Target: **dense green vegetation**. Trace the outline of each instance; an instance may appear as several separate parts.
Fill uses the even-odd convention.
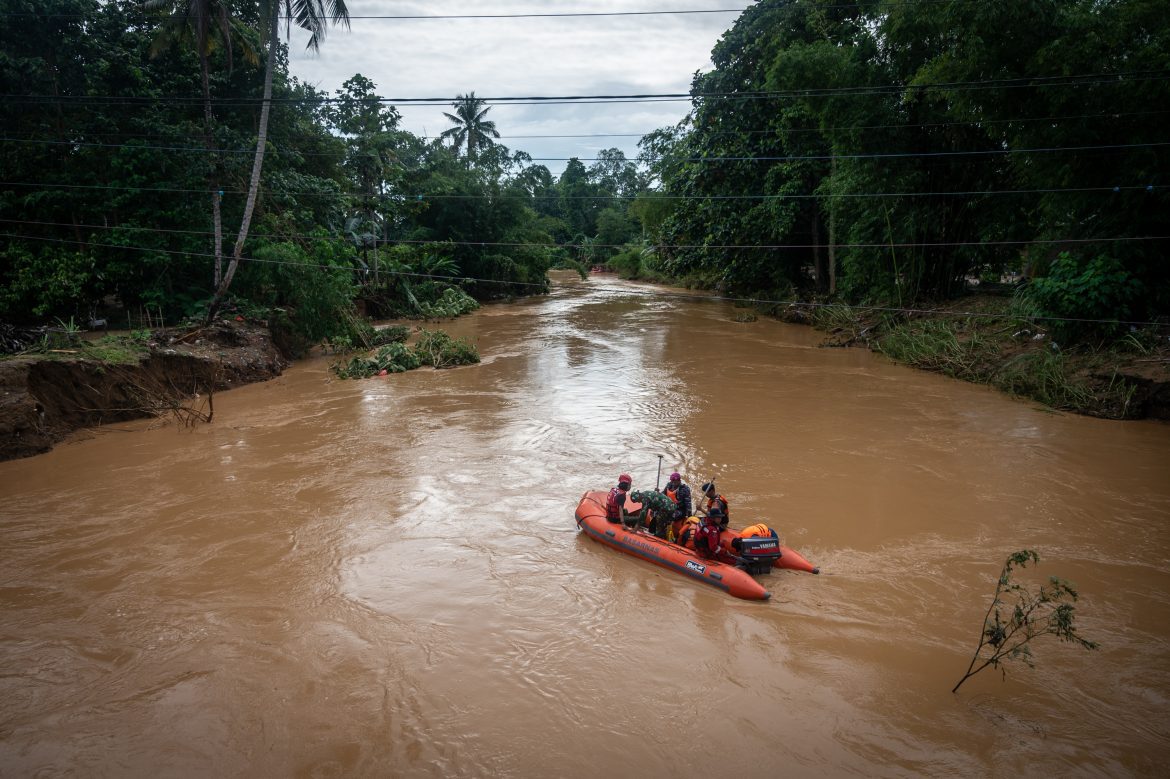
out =
[[[441,330],[433,331],[421,329],[414,345],[409,347],[403,340],[390,342],[378,349],[375,353],[365,356],[354,356],[335,363],[331,369],[342,379],[353,379],[404,372],[425,366],[436,368],[447,368],[477,363],[481,360],[475,346],[463,338],[455,338]]]
[[[960,294],[973,279],[1026,278],[1034,314],[1067,318],[1053,330],[1062,341],[1109,338],[1122,330],[1110,321],[1147,320],[1170,313],[1166,171],[1170,157],[1163,130],[1170,79],[1170,20],[1157,0],[996,0],[944,3],[763,0],[746,9],[713,51],[714,70],[694,77],[692,110],[681,123],[643,137],[638,165],[613,148],[589,162],[573,158],[560,176],[502,144],[488,105],[469,91],[453,100],[448,129],[432,141],[403,130],[398,113],[360,73],[329,96],[291,78],[275,12],[317,7],[324,16],[292,14],[322,47],[326,29],[347,21],[335,2],[236,0],[0,0],[0,80],[8,109],[0,120],[0,231],[0,320],[16,323],[101,317],[133,326],[207,316],[216,288],[239,313],[269,320],[294,343],[376,344],[360,309],[371,315],[428,318],[459,315],[484,300],[543,292],[548,268],[605,264],[627,276],[682,282],[775,302],[800,298],[901,307]]]
[[[1008,270],[1033,278],[1038,313],[1069,318],[1143,320],[1170,312],[1170,265],[1165,258],[1169,229],[1166,173],[1170,168],[1164,128],[1170,72],[1170,21],[1163,4],[1152,0],[1026,0],[936,3],[763,0],[745,11],[713,51],[714,70],[694,78],[694,109],[683,123],[643,139],[642,150],[660,186],[641,214],[662,253],[657,265],[672,275],[722,285],[735,294],[783,300],[809,294],[897,306],[955,296],[974,278],[998,280]],[[1102,335],[1096,328],[1063,328],[1062,336]]]
[[[0,157],[4,171],[0,192],[4,244],[0,249],[0,320],[22,324],[97,317],[133,326],[205,317],[216,287],[226,291],[234,313],[269,320],[296,346],[326,338],[335,343],[372,346],[372,332],[354,304],[372,315],[430,318],[460,315],[484,300],[544,292],[550,266],[579,267],[597,257],[556,246],[591,240],[598,230],[598,207],[634,178],[635,165],[613,149],[591,170],[577,161],[560,181],[524,153],[500,145],[486,107],[471,94],[454,103],[454,131],[430,142],[400,128],[398,111],[378,97],[375,83],[358,74],[330,97],[288,75],[286,49],[262,13],[291,3],[204,0],[169,2],[74,0],[0,0],[0,88],[11,107],[0,120]],[[633,221],[621,211],[622,233],[611,225],[609,239],[618,244],[634,235]],[[265,124],[266,65],[271,61],[271,103]],[[328,17],[311,29],[325,33]],[[255,164],[261,136],[262,167]]]

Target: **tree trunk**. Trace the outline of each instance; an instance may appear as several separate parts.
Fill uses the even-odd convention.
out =
[[[819,206],[814,206],[812,216],[811,233],[813,248],[813,257],[814,277],[817,293],[824,293],[827,289],[828,285],[826,261],[821,244],[820,219]]]
[[[200,58],[204,108],[204,137],[205,147],[211,162],[210,182],[213,218],[214,252],[214,280],[213,285],[216,289],[222,281],[222,234],[221,201],[219,190],[219,167],[218,154],[214,145],[213,122],[209,82],[209,69],[208,58],[205,51],[201,51]]]
[[[829,202],[828,244],[827,251],[828,257],[829,295],[835,294],[837,269],[836,254],[836,219],[837,201],[835,197],[837,184],[836,173],[837,161],[835,156],[831,163],[831,176],[830,180],[831,196]]]
[[[248,235],[251,219],[257,198],[266,144],[267,129],[272,95],[275,65],[275,47],[278,43],[279,3],[273,6],[268,33],[266,68],[256,150],[252,172],[240,229],[226,273],[216,290],[208,310],[206,322],[210,323],[214,318],[231,283],[241,258],[243,247]]]

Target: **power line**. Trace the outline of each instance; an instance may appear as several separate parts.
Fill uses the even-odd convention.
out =
[[[718,14],[729,13],[741,13],[752,6],[738,8],[697,9],[648,11],[602,12],[559,12],[496,14],[370,15],[346,15],[348,20],[440,20],[477,19],[609,17]],[[879,4],[881,9],[899,7],[943,4],[959,6],[977,4],[980,0],[890,0]],[[27,18],[89,19],[92,15],[63,13],[43,14],[32,12],[0,12],[0,17]],[[809,10],[870,9],[874,7],[872,3],[850,3],[816,4]],[[296,21],[296,17],[278,15],[277,19]]]
[[[871,193],[787,194],[701,195],[667,195],[651,193],[653,198],[666,200],[762,200],[900,197],[957,196],[1106,192],[1116,193],[1138,190],[1149,192],[1164,190],[1170,185],[1141,184],[1094,187],[1045,188],[1018,190],[978,190]],[[161,192],[183,194],[211,194],[209,189],[60,184],[0,181],[0,186],[21,186],[51,189],[87,189]],[[383,196],[401,200],[483,199],[488,200],[509,197],[506,192],[498,195],[426,193],[388,193]],[[362,193],[350,193],[339,191],[280,191],[272,194],[299,196],[307,195],[369,197]],[[569,200],[616,200],[635,199],[638,195],[615,195],[563,196]],[[538,195],[523,193],[529,197],[542,200],[553,196],[562,199],[560,195]],[[246,190],[219,190],[225,194],[246,194]]]
[[[978,126],[1089,119],[1116,119],[1169,114],[1170,110],[1158,110],[1127,112],[1116,112],[1028,117],[1014,117],[946,122],[933,122],[794,128],[703,132],[705,136],[716,137],[726,135],[763,135],[847,132],[883,129],[910,129],[967,126]],[[642,138],[661,128],[638,133],[537,134],[502,135],[507,139],[546,139],[622,137],[633,137]],[[152,139],[169,138],[173,136],[156,134],[111,132],[93,132],[83,130],[85,137],[114,137]],[[74,141],[55,141],[38,136],[28,138],[5,138],[0,140],[74,144]],[[314,153],[302,152],[301,156],[335,156],[330,153]],[[134,146],[129,144],[102,144],[114,147]],[[167,147],[172,148],[189,148],[205,152],[203,147]],[[254,153],[254,148],[238,150],[239,153]],[[220,150],[235,153],[237,150]]]
[[[1144,143],[1020,148],[926,152],[896,152],[851,154],[723,156],[681,157],[650,157],[644,158],[653,161],[707,163],[730,162],[772,162],[827,161],[842,159],[928,159],[965,156],[986,157],[1017,154],[1027,154],[1095,151],[1106,152],[1140,148],[1156,148],[1170,145],[1170,141]],[[603,162],[606,158],[584,157],[529,157],[530,162],[564,162],[575,160],[582,162]],[[23,182],[0,182],[0,185],[23,186],[39,186]],[[105,188],[118,189],[123,187],[107,186]],[[150,189],[132,187],[128,189]]]
[[[799,308],[831,308],[864,311],[948,316],[957,317],[1003,319],[1006,315],[987,312],[960,312],[944,310],[857,305],[791,300],[781,300],[714,295],[704,297],[693,294],[673,293],[660,290],[645,290],[631,289],[622,291],[630,294],[690,300],[708,300],[775,307],[784,306]],[[394,270],[379,270],[384,275],[431,279],[452,282],[469,282],[538,288],[543,290],[545,285],[540,283]],[[210,258],[214,258],[215,254],[129,246],[90,244],[82,241],[24,236],[9,236],[61,243],[85,245],[127,250]],[[1162,328],[1170,325],[1164,322],[1138,321],[1124,321],[1112,319],[1097,319],[1035,315],[1020,318],[1032,320],[1125,325]],[[241,262],[288,266],[354,273],[366,271],[360,268],[247,257],[240,257]]]
[[[347,20],[398,20],[402,21],[475,19],[546,18],[614,17],[647,16],[700,15],[740,13],[747,8],[731,8],[645,11],[513,13],[509,14],[436,14],[432,15],[414,14],[374,15],[347,15]],[[38,14],[33,12],[0,13],[0,17],[87,19],[92,17],[84,14]],[[282,21],[289,20],[298,21],[297,17],[280,15],[276,18]],[[839,7],[859,7],[855,5]]]
[[[676,102],[682,101],[720,99],[733,100],[782,99],[844,95],[875,95],[935,89],[953,90],[1069,87],[1107,84],[1116,86],[1148,81],[1170,80],[1170,69],[1106,73],[1019,77],[1015,78],[811,89],[704,93],[700,92],[578,95],[481,97],[482,102],[500,106],[510,105]],[[6,94],[0,96],[10,104],[120,105],[153,105],[160,102],[203,105],[203,96],[123,96]],[[459,97],[378,97],[368,101],[401,105],[425,105],[448,106],[458,101]],[[320,95],[309,98],[270,98],[272,104],[309,103],[315,105],[334,103],[343,100]],[[211,98],[212,105],[243,106],[264,103],[263,98]]]
[[[672,195],[653,192],[647,193],[649,199],[673,201],[719,201],[837,199],[901,198],[926,197],[973,197],[1076,193],[1081,194],[1093,192],[1115,194],[1133,191],[1152,193],[1166,190],[1170,185],[1138,184],[1089,187],[1046,188],[1007,190],[908,191],[892,192],[847,192],[823,194],[813,193],[717,195]],[[539,195],[522,191],[497,195],[433,193],[385,193],[379,196],[402,202],[425,202],[431,200],[496,200],[512,197],[527,197],[535,200],[612,201],[635,200],[641,195]],[[370,197],[362,193],[346,192],[280,191],[280,196]],[[131,191],[145,191],[184,194],[210,194],[210,189],[150,188],[124,187]],[[109,185],[82,185],[26,184],[51,188],[90,188],[109,189]],[[246,195],[246,190],[218,190],[225,194]],[[14,182],[0,182],[0,186],[21,184]],[[0,221],[22,221],[0,219]]]
[[[256,154],[255,146],[250,149],[209,149],[205,146],[165,146],[150,144],[110,144],[94,142],[87,140],[53,140],[45,138],[26,138],[0,137],[0,142],[7,143],[78,147],[85,149],[138,149],[146,151],[186,151],[203,153],[238,154]],[[1054,151],[1100,149],[1113,149],[1131,146],[1160,145],[1155,144],[1122,144],[1095,146],[1053,146],[1046,149],[994,150],[935,152],[921,152],[922,156],[932,153],[939,154],[990,154],[1037,151]],[[676,158],[682,161],[699,161],[729,159],[793,160],[798,159],[834,159],[830,157],[750,157],[746,158],[728,157],[698,157]],[[343,156],[345,150],[338,152],[296,152],[303,157],[334,157]],[[592,136],[510,136],[517,138],[582,138],[615,136],[596,135]],[[531,157],[532,160],[563,161],[571,158],[563,157]],[[918,156],[918,152],[892,153],[885,154],[890,157],[905,156]],[[777,130],[760,130],[751,132],[778,135]],[[584,161],[598,161],[597,157],[577,157]],[[712,135],[744,135],[744,133],[726,132]],[[877,154],[857,154],[852,157],[873,157]],[[836,154],[835,159],[846,158],[845,154]],[[929,125],[887,125],[912,127]],[[1170,111],[1152,111],[1149,113],[1170,113]],[[873,129],[873,127],[858,127],[858,129]],[[810,129],[805,132],[822,132]],[[659,157],[651,157],[650,159],[666,159]],[[344,137],[334,136],[340,141]]]
[[[970,246],[1011,246],[1082,244],[1156,241],[1170,240],[1170,236],[1113,236],[1097,238],[1081,238],[915,242],[781,244],[657,244],[653,249],[749,250],[838,249],[940,248]],[[443,245],[487,248],[566,249],[599,248],[625,249],[625,244],[593,244],[490,241],[472,241],[389,239],[378,242],[389,245]],[[61,242],[118,249],[127,247],[37,236],[6,234],[10,238]],[[210,235],[196,231],[172,231],[154,228],[139,228],[145,230],[164,232],[191,232],[195,234]],[[20,224],[36,224],[17,220],[0,219],[0,222],[14,222]],[[215,256],[189,252],[174,252],[196,256]],[[97,229],[119,229],[116,227],[92,226]],[[293,238],[299,234],[289,234],[283,237]],[[63,224],[60,226],[72,228],[76,226]],[[168,253],[172,250],[157,249]],[[281,236],[263,236],[276,238]],[[300,236],[307,238],[317,236]]]

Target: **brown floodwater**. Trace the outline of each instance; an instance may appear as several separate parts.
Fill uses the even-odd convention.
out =
[[[608,278],[558,276],[551,296],[487,308],[444,327],[479,344],[482,365],[354,381],[332,379],[328,357],[300,362],[279,379],[217,396],[215,423],[190,430],[144,422],[92,431],[44,456],[0,464],[0,774],[7,776],[1086,776],[1163,775],[1170,756],[1170,425],[1122,423],[1052,413],[990,390],[897,366],[862,349],[818,349],[819,332],[770,320],[739,323],[731,306]],[[583,490],[609,487],[620,470],[632,471],[636,488],[655,484],[659,453],[695,486],[711,476],[731,502],[734,525],[764,520],[824,571],[818,576],[781,570],[764,578],[773,599],[748,603],[601,546],[577,533],[572,513]],[[1002,561],[1021,547],[1039,550],[1042,564],[1022,580],[1061,575],[1078,586],[1077,624],[1102,647],[1092,653],[1048,638],[1035,645],[1036,666],[986,671],[950,692],[968,665]]]

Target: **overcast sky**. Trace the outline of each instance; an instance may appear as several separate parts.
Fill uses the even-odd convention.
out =
[[[502,14],[722,9],[746,7],[747,0],[385,0],[345,0],[351,16],[351,31],[330,28],[318,55],[305,50],[305,35],[293,33],[290,53],[292,74],[331,96],[349,78],[358,72],[375,82],[379,94],[388,98],[449,97],[470,92],[486,97],[688,92],[694,72],[711,69],[710,51],[738,13],[602,17],[469,19],[384,19],[360,17],[401,15]],[[688,110],[689,102],[619,104],[494,106],[488,115],[502,135],[500,143],[540,158],[591,158],[602,148],[619,147],[632,160],[640,135],[678,122]],[[399,105],[405,130],[433,137],[451,125],[442,114],[451,107]],[[532,135],[577,135],[626,133],[627,137],[562,138],[525,138]],[[564,160],[539,160],[557,175],[564,169]]]

